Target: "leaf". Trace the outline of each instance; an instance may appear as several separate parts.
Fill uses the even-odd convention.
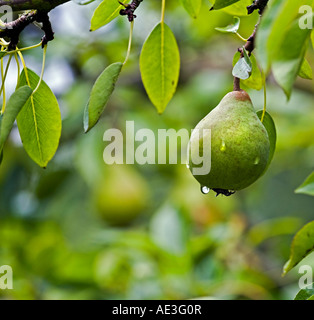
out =
[[[201,7],[202,3],[202,0],[181,0],[181,2],[186,11],[190,14],[190,16],[196,19],[198,15],[200,12]]]
[[[213,6],[210,10],[218,10],[229,6],[241,0],[216,0],[214,5]]]
[[[248,16],[247,6],[251,5],[252,4],[252,0],[241,0],[229,6],[222,9],[222,11],[234,16]]]
[[[28,86],[24,86],[17,89],[11,96],[6,106],[5,111],[1,117],[0,140],[0,151],[2,151],[4,145],[12,129],[14,122],[20,111],[32,93],[32,89]]]
[[[267,131],[270,143],[270,149],[268,161],[267,165],[264,171],[264,173],[266,172],[273,158],[275,151],[276,147],[276,143],[277,137],[276,129],[274,121],[268,112],[266,112],[262,123]],[[261,119],[263,112],[263,110],[261,110],[257,112],[257,116]]]
[[[312,5],[312,0],[288,0],[284,1],[280,0],[272,0],[274,1],[269,1],[267,10],[264,13],[258,28],[258,32],[256,38],[256,46],[259,52],[259,61],[262,68],[267,74],[270,69],[271,64],[287,35],[287,32],[295,19],[296,20],[299,15],[299,8],[303,5]],[[292,47],[295,48],[296,44],[292,42]]]
[[[92,17],[90,31],[94,31],[107,24],[117,17],[118,16],[121,9],[123,9],[123,6],[119,4],[120,3],[116,0],[103,0],[95,10]],[[128,1],[120,1],[124,3]]]
[[[85,108],[84,113],[84,129],[87,133],[98,121],[105,108],[107,103],[110,98],[123,66],[122,62],[118,62],[112,64],[105,69],[97,79],[92,89],[89,101]]]
[[[298,293],[294,299],[295,300],[314,300],[314,283],[313,283],[301,289]]]
[[[283,276],[300,262],[314,250],[314,220],[304,226],[300,231],[298,231],[293,240],[290,251],[290,258],[284,267],[283,272]]]
[[[295,191],[295,193],[300,193],[309,195],[314,196],[314,172],[312,172],[306,179],[302,184],[302,185],[298,187]]]
[[[61,134],[61,116],[57,100],[51,90],[44,81],[42,81],[37,91],[29,98],[17,117],[17,124],[24,148],[28,154],[36,163],[42,167],[46,167],[47,163],[51,160],[57,150]],[[27,71],[30,83],[30,87],[34,90],[40,79],[38,75],[28,68]],[[23,70],[20,77],[19,88],[28,84],[25,76],[25,70]]]
[[[312,80],[313,78],[313,74],[312,69],[308,61],[304,58],[300,69],[298,75],[299,76],[302,78]]]
[[[237,33],[238,30],[240,26],[240,18],[236,17],[234,17],[234,23],[227,26],[223,28],[218,28],[220,27],[215,28],[215,30],[225,33]]]
[[[250,228],[248,235],[249,240],[256,246],[260,244],[266,240],[276,236],[285,235],[295,234],[298,229],[302,226],[302,219],[294,217],[285,217],[283,218],[273,218],[269,220],[264,220],[261,222],[256,224]]]
[[[252,71],[250,77],[247,79],[242,81],[243,84],[248,87],[257,90],[261,90],[263,86],[263,80],[262,75],[257,63],[255,56],[252,53],[250,57],[250,58],[252,65]],[[233,60],[233,66],[235,65],[238,60],[239,60],[241,55],[240,52],[237,52],[234,57]]]
[[[233,69],[232,74],[233,76],[241,79],[244,80],[248,79],[250,77],[252,70],[252,64],[248,55],[246,51],[243,47],[243,51],[244,57],[240,58],[240,59],[235,65]]]
[[[293,85],[301,67],[307,47],[307,43],[310,35],[311,30],[307,29],[300,29],[298,20],[296,20],[286,34],[285,38],[280,47],[274,59],[272,67],[273,73],[277,83],[281,86],[285,93],[288,99],[290,99],[292,89]]]
[[[155,213],[151,220],[150,225],[150,235],[153,241],[157,246],[170,253],[176,255],[182,255],[186,250],[187,235],[185,221],[184,219],[175,208],[169,205],[165,205]]]
[[[170,28],[165,23],[159,23],[154,29],[145,42],[143,46],[140,58],[140,67],[143,84],[150,99],[160,114],[164,111],[167,105],[175,93],[179,78],[180,64],[180,56],[178,46],[175,38]]]

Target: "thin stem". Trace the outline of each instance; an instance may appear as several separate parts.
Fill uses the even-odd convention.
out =
[[[21,60],[25,74],[26,81],[29,87],[31,87],[28,75],[26,64],[23,56],[21,52],[19,51],[17,51],[18,54]]]
[[[262,70],[263,85],[264,91],[264,102],[263,111],[261,119],[261,122],[263,122],[266,112],[267,104],[267,98],[266,81],[266,77],[264,71]]]
[[[242,41],[247,42],[248,39],[246,39],[243,37],[237,32],[235,33]]]
[[[1,113],[3,113],[5,111],[6,99],[5,85],[5,81],[7,76],[8,71],[12,57],[12,55],[11,55],[8,60],[7,63],[4,74],[3,73],[3,57],[1,60],[1,70],[2,86],[1,84],[0,95],[3,91],[3,101]]]
[[[130,29],[129,40],[127,52],[125,60],[123,64],[124,65],[125,65],[129,58],[131,50],[132,44],[133,31],[134,27],[134,19],[130,24]]]
[[[41,42],[37,44],[32,46],[26,47],[20,49],[16,49],[11,51],[5,51],[5,55],[15,53],[18,51],[24,51],[33,49],[38,47],[42,45],[42,42]],[[1,52],[3,52],[2,50]]]
[[[38,83],[32,94],[33,96],[35,93],[38,89],[42,81],[44,72],[45,64],[46,53],[47,49],[47,45],[45,45],[43,49],[43,57],[42,68],[40,78]]]
[[[166,0],[162,0],[162,5],[161,18],[161,22],[163,25],[165,18],[165,8]]]
[[[20,78],[20,64],[19,62],[17,53],[15,51],[14,55],[17,66],[17,82],[16,89],[19,84]]]

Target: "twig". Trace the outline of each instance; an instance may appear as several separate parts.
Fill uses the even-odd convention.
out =
[[[47,13],[43,13],[39,12],[36,19],[37,22],[42,22],[42,28],[41,28],[44,32],[45,33],[42,39],[42,48],[50,41],[54,39],[54,33],[50,22],[49,17]]]
[[[140,3],[144,0],[132,0],[131,4],[125,4],[119,1],[120,4],[126,8],[121,10],[120,11],[120,15],[127,15],[128,17],[129,22],[135,21],[134,20],[135,17],[136,19],[136,15],[134,14],[135,10],[139,7]]]
[[[13,11],[36,10],[34,9],[47,12],[62,4],[71,1],[69,0],[18,0],[0,0],[0,6],[5,6],[3,5],[9,6],[11,7]]]
[[[266,8],[268,1],[269,0],[254,0],[252,5],[251,5],[247,7],[248,13],[249,14],[253,13],[254,11],[258,9],[259,10],[259,14],[262,15],[265,8]]]
[[[248,15],[254,12],[254,10],[259,9],[259,13],[261,16],[268,2],[268,0],[255,0],[252,5],[247,7],[248,11]],[[258,24],[257,24],[252,34],[248,39],[245,45],[244,44],[244,49],[247,51],[249,56],[250,56],[252,52],[255,48],[255,39],[258,27]],[[239,91],[241,90],[240,85],[240,79],[236,77],[234,77],[234,91]],[[243,48],[239,48],[238,50],[241,54],[241,58],[245,57],[244,56],[243,52]]]
[[[53,33],[49,19],[48,13],[35,10],[30,11],[23,14],[17,19],[11,22],[6,23],[1,27],[0,32],[0,38],[8,37],[10,39],[10,43],[8,47],[9,51],[15,50],[19,40],[19,36],[26,26],[36,21],[42,23],[42,30],[46,33],[42,39],[43,47],[49,41],[53,40]]]

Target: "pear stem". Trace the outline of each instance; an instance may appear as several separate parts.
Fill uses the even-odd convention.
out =
[[[252,14],[254,11],[258,9],[259,11],[260,19],[267,5],[269,0],[254,0],[252,5],[251,5],[247,7],[248,13],[248,14]],[[255,26],[255,28],[252,34],[247,40],[245,45],[244,46],[245,50],[247,51],[249,56],[250,56],[252,52],[255,48],[255,39],[257,30],[260,20],[259,21]],[[236,91],[241,91],[240,82],[240,78],[234,77],[233,90]],[[243,57],[244,56],[242,47],[237,50],[241,53],[241,57]]]
[[[244,48],[248,53],[249,57],[255,48],[255,40],[257,29],[259,24],[258,22],[255,26],[255,28],[252,34],[247,40],[244,46]],[[236,77],[234,77],[234,85],[233,90],[236,91],[241,91],[240,84],[240,79]],[[244,56],[243,52],[243,48],[238,48],[238,50],[241,54],[240,57],[243,58]]]
[[[240,84],[240,78],[234,77],[233,90],[234,91],[241,91]]]

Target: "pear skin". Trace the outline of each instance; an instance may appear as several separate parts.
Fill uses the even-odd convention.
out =
[[[228,190],[240,190],[246,188],[254,182],[263,174],[268,162],[270,147],[269,137],[265,128],[256,114],[251,100],[249,96],[244,90],[229,92],[214,109],[199,122],[195,128],[202,132],[203,129],[210,129],[210,134],[196,134],[193,130],[189,144],[189,168],[196,179],[202,186],[206,186],[211,189]],[[208,146],[208,142],[211,142],[211,165],[210,172],[206,174],[197,175],[193,173],[193,168],[199,168],[203,164],[195,164],[193,161],[196,151],[200,157],[204,154],[203,146]]]

